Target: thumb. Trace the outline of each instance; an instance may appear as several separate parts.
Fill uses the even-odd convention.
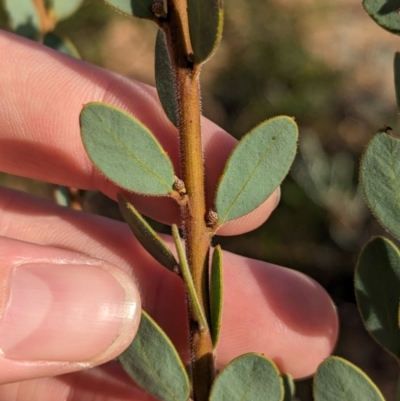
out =
[[[114,358],[128,346],[136,333],[139,324],[141,307],[139,293],[131,278],[118,268],[105,262],[65,250],[41,246],[0,237],[0,383],[4,383],[46,376],[56,375],[88,368]]]

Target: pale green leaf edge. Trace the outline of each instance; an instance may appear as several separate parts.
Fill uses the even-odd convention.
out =
[[[315,390],[318,379],[318,373],[322,367],[324,367],[326,363],[328,363],[333,360],[351,367],[355,371],[369,384],[374,391],[375,391],[376,395],[380,397],[381,401],[385,401],[385,399],[376,385],[368,376],[365,372],[363,372],[360,368],[343,358],[336,356],[330,356],[323,361],[318,367],[313,380],[313,394],[315,401],[326,401],[323,399],[318,399],[317,400]]]
[[[395,29],[388,24],[384,23],[381,23],[382,20],[383,22],[385,18],[381,18],[381,20],[375,16],[376,12],[376,11],[371,10],[367,4],[367,0],[362,0],[362,5],[365,11],[377,25],[389,32],[398,35],[400,35],[400,21],[398,22],[399,28]]]
[[[224,21],[224,17],[223,0],[215,0],[218,10],[218,21],[217,28],[215,34],[215,40],[213,46],[211,46],[207,54],[203,55],[197,55],[195,50],[193,47],[194,55],[194,59],[196,64],[203,64],[207,61],[213,56],[216,51],[221,40],[222,36]],[[192,44],[196,41],[196,38],[201,37],[201,35],[193,32],[192,24],[190,24],[190,15],[191,9],[190,4],[194,3],[188,0],[189,27],[189,32]]]
[[[284,396],[283,401],[291,401],[293,397],[295,394],[295,384],[293,379],[291,375],[289,374],[282,374],[283,385],[284,389]]]
[[[260,127],[268,123],[278,119],[286,119],[295,127],[296,135],[296,145],[293,150],[292,161],[290,164],[284,177],[274,190],[276,190],[286,177],[289,172],[297,151],[297,142],[299,133],[297,125],[293,117],[283,115],[279,116],[273,117],[262,122],[256,126],[246,134],[242,137],[236,146],[231,153],[227,160],[223,171],[218,182],[214,200],[214,205],[216,202],[219,187],[226,173],[229,166],[230,161],[236,149],[240,144],[244,140]],[[235,219],[244,216],[240,215],[233,219],[225,220],[218,215],[218,227],[222,224]],[[254,209],[243,215],[251,213]]]
[[[176,97],[174,83],[174,77],[170,58],[164,32],[160,29],[159,29],[156,36],[155,55],[155,79],[157,92],[162,106],[165,113],[171,122],[177,127],[178,125],[178,103]]]
[[[120,185],[112,179],[105,174],[97,165],[94,161],[89,153],[86,145],[84,139],[82,142],[84,146],[86,153],[92,162],[96,167],[100,171],[112,182],[118,187],[134,193],[150,196],[167,196],[173,194],[173,184],[175,181],[174,168],[170,159],[168,155],[163,148],[155,136],[142,122],[131,115],[125,111],[114,106],[106,103],[100,102],[89,102],[83,106],[80,115],[80,121],[83,111],[93,105],[98,105],[112,109],[124,115],[130,119],[136,124],[146,131],[149,136],[151,136],[155,144],[159,149],[161,154],[165,155],[168,162],[170,166],[172,180],[171,178],[171,185],[168,185],[164,180],[160,179],[160,181],[164,182],[164,185],[168,192],[156,194],[150,194],[132,190],[131,188],[127,188]],[[157,176],[154,172],[146,167],[146,169],[150,171],[150,173]],[[81,135],[82,139],[83,139],[82,130],[82,126],[80,123],[81,129]]]
[[[355,270],[354,277],[355,294],[357,305],[360,305],[360,297],[357,285],[358,280],[357,279],[358,273],[360,269],[360,261],[362,256],[364,252],[367,248],[372,242],[377,240],[381,240],[387,244],[397,255],[400,262],[400,251],[394,243],[388,239],[380,236],[381,237],[374,237],[364,246],[359,255]],[[363,323],[365,328],[377,344],[381,347],[387,352],[399,361],[399,357],[396,353],[389,349],[378,340],[375,336],[368,328],[361,310],[359,310]],[[400,311],[399,309],[397,318],[398,324],[395,328],[399,328],[400,324]],[[385,295],[390,295],[385,292]],[[376,281],[379,283],[379,280]]]
[[[240,355],[229,362],[229,364],[224,367],[217,375],[212,385],[209,398],[209,401],[220,401],[213,396],[214,388],[218,385],[218,380],[227,368],[230,368],[232,364],[236,363],[236,361],[249,356],[256,356],[268,362],[271,367],[275,370],[279,379],[280,387],[280,391],[281,395],[279,399],[275,400],[267,400],[270,401],[284,401],[284,385],[282,376],[277,366],[273,360],[269,358],[262,354],[255,352],[251,352]]]
[[[41,33],[41,23],[40,18],[34,3],[30,0],[26,0],[19,3],[15,0],[3,0],[2,4],[7,17],[7,24],[12,31],[18,35],[37,41],[38,41]],[[24,11],[23,16],[20,11],[21,6]]]
[[[396,138],[388,134],[384,131],[379,131],[371,138],[366,147],[361,157],[359,177],[360,177],[359,182],[360,182],[364,199],[369,209],[373,215],[383,228],[397,239],[400,239],[400,237],[389,228],[385,224],[375,211],[369,199],[365,189],[364,178],[364,170],[363,168],[366,155],[368,151],[370,145],[378,135],[385,135],[391,138],[391,139],[395,139],[400,141],[400,138]],[[398,183],[399,188],[398,192],[400,193],[400,183]],[[398,202],[400,205],[400,200]],[[400,208],[399,211],[400,213]],[[399,198],[400,199],[400,195]]]
[[[176,273],[178,269],[178,262],[168,247],[158,234],[139,213],[136,209],[122,194],[118,193],[117,196],[118,204],[122,215],[135,236],[140,243],[152,257],[169,270]],[[146,240],[141,237],[147,238]]]
[[[182,378],[184,378],[185,385],[186,389],[184,390],[187,394],[186,398],[179,399],[176,397],[169,398],[165,400],[182,401],[186,401],[189,397],[190,391],[190,383],[189,378],[184,365],[173,343],[166,334],[156,322],[152,319],[148,313],[143,310],[141,312],[141,319],[145,319],[162,335],[165,342],[170,348],[170,349],[176,358],[176,362],[180,369],[182,374]],[[136,336],[130,346],[118,357],[122,365],[128,374],[132,379],[136,381],[132,375],[124,366],[124,353],[129,351],[129,347],[133,345],[138,336]],[[147,365],[149,370],[153,370],[151,365]],[[160,399],[164,400],[157,395],[152,393],[154,395]],[[149,390],[143,387],[146,391],[150,392]],[[136,383],[140,386],[140,383]]]

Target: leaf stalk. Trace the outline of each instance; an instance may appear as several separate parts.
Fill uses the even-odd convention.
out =
[[[47,11],[44,0],[33,0],[34,5],[36,9],[40,20],[41,30],[41,35],[40,42],[42,42],[44,37],[46,33],[51,31],[55,29],[56,21],[53,17],[51,13]]]
[[[184,280],[186,289],[188,296],[192,309],[192,319],[197,322],[201,331],[208,330],[208,324],[202,308],[201,307],[197,295],[195,291],[193,280],[190,272],[188,263],[186,258],[177,225],[173,224],[172,227],[172,232],[175,244],[178,254],[180,271]]]

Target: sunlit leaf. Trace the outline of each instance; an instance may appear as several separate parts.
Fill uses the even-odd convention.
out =
[[[175,93],[174,82],[174,77],[164,33],[160,30],[159,30],[156,37],[155,58],[155,78],[157,91],[162,105],[166,114],[172,123],[176,126],[178,125],[178,113],[177,115],[178,105]]]
[[[361,160],[360,173],[360,179],[368,205],[379,222],[396,237],[400,238],[400,221],[399,217],[400,213],[400,140],[386,133],[385,129],[377,133],[370,142]]]
[[[57,20],[61,20],[65,19],[69,17],[77,11],[82,4],[83,4],[84,0],[52,0],[52,11]]]
[[[355,272],[355,288],[358,306],[365,326],[376,341],[388,351],[393,354],[398,358],[400,357],[400,329],[398,323],[398,313],[400,294],[400,256],[399,251],[395,245],[387,239],[382,237],[378,237],[373,239],[365,246],[360,255]]]
[[[223,286],[222,263],[222,251],[220,245],[217,245],[214,249],[212,259],[210,279],[210,306],[211,324],[211,328],[213,344],[214,348],[216,348],[218,341],[220,332],[222,316],[223,294]]]
[[[283,401],[291,401],[293,398],[295,394],[295,384],[291,375],[287,374],[283,374],[282,376],[284,389],[284,397]]]
[[[222,0],[188,0],[188,9],[189,27],[191,42],[194,54],[194,61],[198,64],[204,62],[212,56],[221,40],[223,27],[223,9]]]
[[[41,30],[41,23],[39,15],[32,0],[4,0],[4,6],[8,16],[9,25],[14,32],[24,37],[35,40],[38,40]]]
[[[88,103],[82,110],[80,118],[81,132],[84,146],[91,160],[104,175],[119,186],[127,190],[147,195],[163,196],[171,193],[175,177],[171,161],[154,136],[143,124],[128,114],[112,106],[101,103]]]
[[[123,195],[117,193],[118,202],[120,210],[125,220],[128,224],[135,236],[141,244],[147,251],[151,255],[161,264],[172,271],[177,272],[178,267],[178,263],[166,244],[134,207]]]
[[[72,43],[72,42],[65,38],[61,37],[57,35],[52,32],[48,32],[44,37],[43,44],[51,48],[73,57],[77,58],[81,58],[80,57],[79,53],[75,47]]]
[[[377,387],[369,378],[366,374],[357,367],[344,359],[337,357],[330,357],[320,364],[314,377],[314,384],[313,388],[315,401],[376,401],[384,401],[384,398]]]
[[[298,133],[297,125],[291,117],[281,116],[270,119],[259,125],[241,139],[229,158],[217,189],[215,205],[218,216],[219,223],[235,219],[251,212],[263,203],[278,187],[288,173],[296,152]]]
[[[282,379],[276,366],[272,361],[257,353],[250,353],[239,356],[229,363],[217,376],[213,384],[210,395],[209,401],[283,401],[284,392]]]
[[[159,399],[165,401],[187,401],[189,396],[190,389],[189,380],[183,364],[174,346],[170,340],[158,325],[150,318],[148,314],[142,311],[141,321],[138,332],[130,346],[118,357],[123,367],[130,377],[141,387]]]
[[[154,0],[105,0],[107,4],[111,6],[117,11],[121,12],[128,15],[146,19],[155,20],[155,16],[152,11],[152,7]]]
[[[366,11],[375,22],[383,28],[391,32],[396,34],[400,34],[400,16],[398,11],[399,7],[399,3],[395,0],[363,0],[363,6]]]

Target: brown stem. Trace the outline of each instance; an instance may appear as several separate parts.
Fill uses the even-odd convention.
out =
[[[45,34],[53,30],[56,24],[56,22],[54,18],[47,11],[44,2],[44,0],[33,0],[34,5],[38,13],[40,21],[41,29],[41,35],[43,38]]]
[[[206,316],[209,316],[208,287],[208,261],[210,242],[210,230],[206,227],[205,216],[206,212],[203,157],[200,119],[201,115],[200,90],[199,79],[200,67],[195,65],[191,61],[191,49],[188,37],[187,14],[186,0],[168,0],[168,20],[162,26],[165,32],[171,56],[178,105],[181,172],[187,194],[187,204],[182,208],[184,233],[186,242],[186,255],[192,275],[196,293]],[[190,340],[192,360],[193,386],[194,401],[207,401],[214,374],[213,347],[209,328],[202,331],[190,310]]]
[[[210,243],[210,238],[205,222],[205,199],[203,162],[199,112],[200,104],[199,83],[197,77],[180,70],[178,76],[179,88],[181,99],[182,115],[180,119],[180,128],[181,134],[180,141],[182,173],[188,195],[188,205],[183,211],[184,228],[186,243],[186,253],[193,279],[196,293],[206,316],[208,315],[208,255]],[[198,324],[192,319],[190,323],[190,333],[192,350],[194,401],[207,401],[214,374],[213,348],[209,330],[200,331]]]

